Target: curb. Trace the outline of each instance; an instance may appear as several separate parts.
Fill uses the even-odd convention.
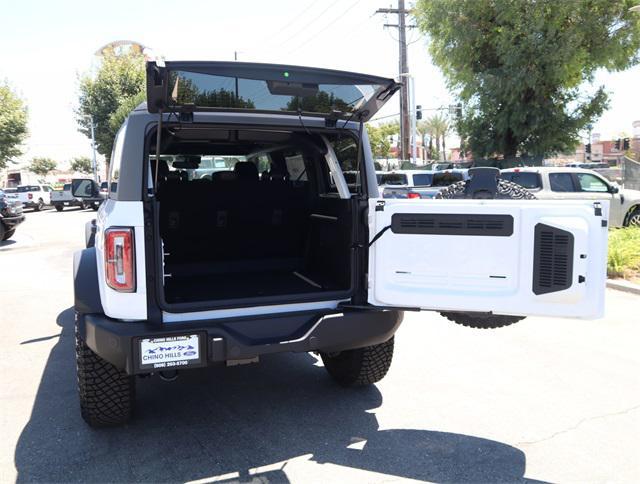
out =
[[[611,280],[613,279],[607,279],[606,283],[606,287],[612,289],[621,291],[633,294],[640,295],[640,285],[632,283],[628,281],[621,279]]]

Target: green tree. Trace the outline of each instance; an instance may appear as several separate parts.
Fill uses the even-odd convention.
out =
[[[91,159],[87,157],[77,157],[71,160],[70,166],[73,171],[85,174],[89,174],[93,173],[93,168]]]
[[[399,133],[399,122],[391,122],[389,123],[385,123],[377,126],[370,124],[366,124],[369,139],[373,154],[375,158],[388,158],[389,156],[391,145],[390,137]]]
[[[38,175],[45,176],[52,171],[56,169],[57,165],[55,161],[49,158],[43,157],[37,157],[32,159],[28,167],[28,170]]]
[[[315,95],[302,97],[297,96],[287,103],[286,110],[289,111],[320,112],[329,113],[333,110],[344,112],[350,112],[351,108],[347,102],[342,99],[337,97],[332,93],[330,94],[324,91],[318,91]]]
[[[623,70],[639,62],[640,34],[640,16],[627,11],[638,0],[418,0],[414,14],[421,30],[428,35],[430,52],[435,63],[442,69],[450,88],[457,92],[464,107],[456,128],[475,156],[546,155],[571,149],[577,144],[580,132],[602,114],[609,104],[604,87],[588,89],[584,86],[594,79],[594,73],[601,68],[611,71]]]
[[[26,138],[28,133],[27,126],[27,110],[24,103],[11,89],[7,83],[0,83],[0,169],[5,168],[8,162],[21,155],[22,153],[21,145]]]
[[[391,144],[388,138],[384,136],[380,127],[369,124],[366,124],[367,133],[369,138],[370,145],[373,153],[374,158],[387,158],[390,150]]]
[[[79,105],[76,113],[79,130],[89,138],[91,134],[91,117],[95,125],[95,135],[97,151],[105,156],[108,165],[115,136],[121,124],[132,108],[133,103],[144,99],[145,86],[146,76],[143,56],[133,52],[126,54],[118,54],[108,53],[103,56],[101,64],[95,75],[86,74],[80,78],[79,97]],[[128,111],[123,115],[122,105]]]
[[[146,91],[142,91],[135,95],[122,99],[119,106],[114,113],[111,114],[109,118],[109,125],[111,132],[115,135],[118,131],[129,115],[138,105],[146,100]]]

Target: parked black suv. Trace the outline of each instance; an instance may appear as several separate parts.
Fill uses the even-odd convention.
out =
[[[17,226],[25,220],[22,203],[18,200],[10,196],[0,189],[0,241],[4,241],[10,239],[14,234]]]

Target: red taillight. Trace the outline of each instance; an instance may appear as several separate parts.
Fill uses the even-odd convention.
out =
[[[28,199],[33,199],[33,195],[32,193],[28,193]]]
[[[409,192],[407,196],[407,198],[412,199],[416,199],[420,198],[420,195],[418,194],[419,193]]]
[[[134,232],[133,228],[113,228],[105,230],[105,267],[106,281],[108,286],[119,292],[134,292],[136,283],[135,278]]]

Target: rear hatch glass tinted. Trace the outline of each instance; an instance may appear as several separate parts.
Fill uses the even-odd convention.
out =
[[[237,109],[272,112],[307,113],[316,113],[338,117],[349,117],[355,114],[361,115],[364,121],[369,119],[400,86],[392,80],[379,77],[340,71],[304,67],[231,62],[167,62],[165,67],[160,67],[153,63],[147,63],[147,86],[148,108],[150,112],[157,112],[159,108],[167,110],[177,109],[210,110]]]

